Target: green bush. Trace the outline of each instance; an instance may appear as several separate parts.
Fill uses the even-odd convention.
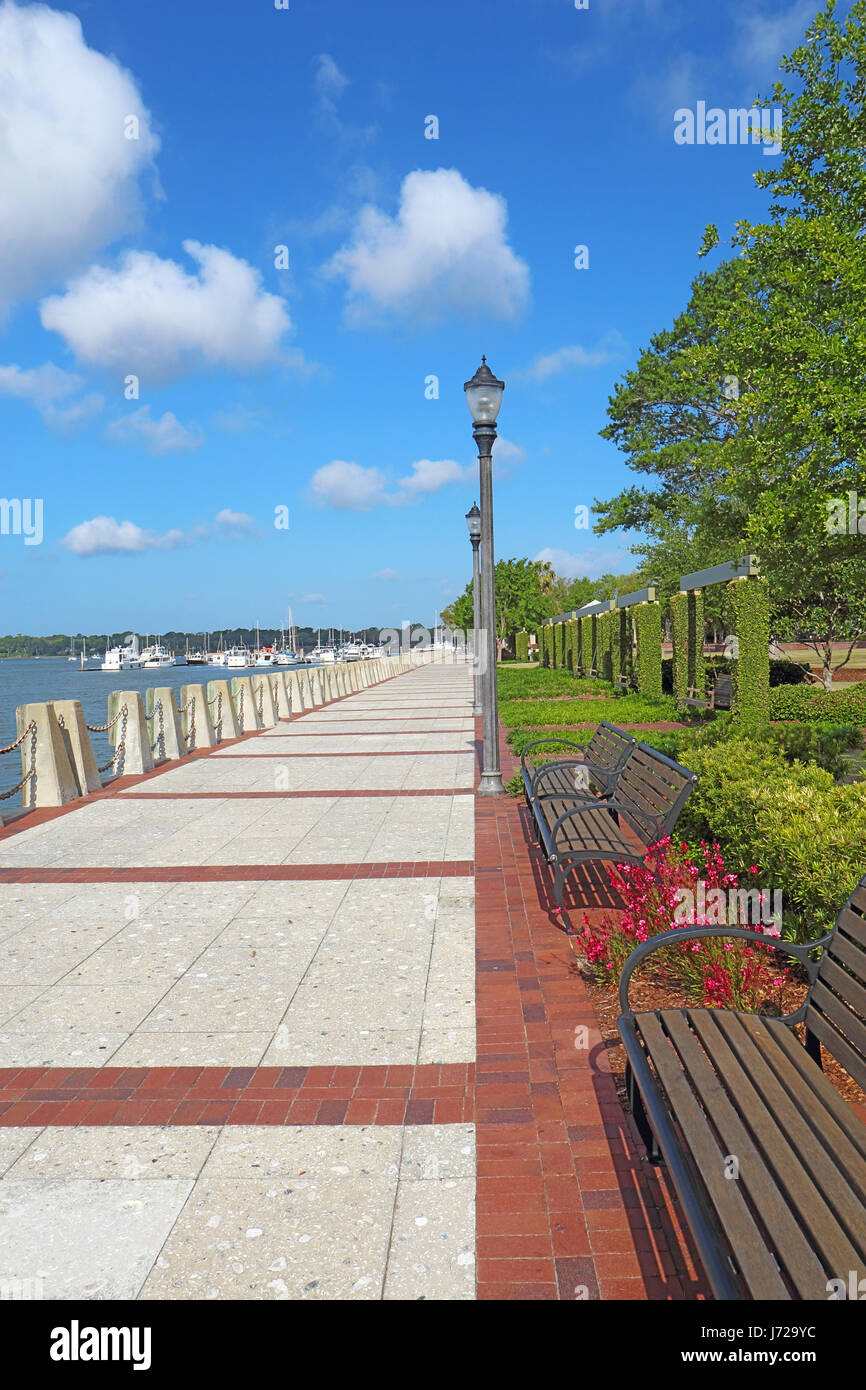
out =
[[[782,686],[771,689],[769,695],[768,710],[769,718],[776,720],[795,720],[805,723],[834,723],[855,724],[862,727],[866,724],[866,681],[853,682],[850,689],[827,691],[816,685]]]
[[[528,659],[528,648],[529,634],[524,631],[516,632],[515,639],[515,651],[516,659],[521,662],[526,662]]]
[[[790,659],[771,659],[769,665],[769,678],[771,688],[786,685],[797,685],[806,683],[806,673],[810,667],[808,661],[794,661]]]
[[[757,866],[756,884],[762,889],[782,891],[786,935],[809,940],[830,924],[866,868],[866,783],[836,786],[830,773],[814,764],[780,763],[777,751],[766,744],[733,740],[714,747],[693,747],[682,755],[684,762],[700,779],[681,815],[674,834],[692,844],[718,841],[729,869],[742,875]]]

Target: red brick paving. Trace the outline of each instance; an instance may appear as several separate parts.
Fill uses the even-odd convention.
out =
[[[111,883],[136,882],[296,881],[436,877],[471,877],[474,871],[473,861],[411,861],[395,863],[376,862],[276,865],[232,865],[99,867],[62,868],[0,867],[0,883]]]
[[[677,1208],[660,1171],[646,1164],[642,1147],[619,1101],[592,1006],[575,966],[568,938],[554,923],[546,901],[547,872],[540,850],[532,844],[521,802],[511,798],[476,798],[476,988],[477,1294],[482,1300],[593,1299],[682,1299],[708,1295],[677,1218]],[[507,780],[519,765],[502,739],[503,777]],[[597,901],[595,882],[577,885],[581,901]],[[588,1045],[579,1047],[581,1027]]]

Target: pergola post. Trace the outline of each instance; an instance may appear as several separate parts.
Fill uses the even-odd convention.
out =
[[[738,659],[732,662],[732,711],[743,726],[755,727],[767,723],[769,699],[769,587],[766,580],[755,576],[736,578],[726,584],[726,620],[729,630],[738,637]]]
[[[638,693],[651,698],[660,698],[662,693],[661,626],[661,605],[655,601],[637,603],[633,609],[636,633],[636,677]]]

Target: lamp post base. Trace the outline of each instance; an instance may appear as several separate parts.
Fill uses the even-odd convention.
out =
[[[483,773],[476,793],[481,796],[489,796],[506,795],[506,790],[502,781],[501,776],[498,772],[496,773]]]

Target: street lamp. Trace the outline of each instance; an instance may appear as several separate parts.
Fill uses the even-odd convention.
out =
[[[479,550],[481,538],[481,511],[475,502],[466,517],[473,553],[473,660],[477,657],[479,638],[480,614]],[[476,666],[476,674],[474,682],[474,694],[473,717],[480,717],[482,713],[479,697],[479,686]]]
[[[482,773],[478,790],[480,795],[497,795],[505,792],[501,777],[499,755],[497,698],[495,581],[493,530],[492,450],[496,435],[496,423],[505,383],[496,379],[482,356],[482,363],[471,380],[463,385],[473,422],[473,433],[478,447],[480,472],[481,534],[484,561],[481,577],[481,603],[480,618],[482,653],[476,652],[476,663],[481,655],[482,690],[483,748]]]

